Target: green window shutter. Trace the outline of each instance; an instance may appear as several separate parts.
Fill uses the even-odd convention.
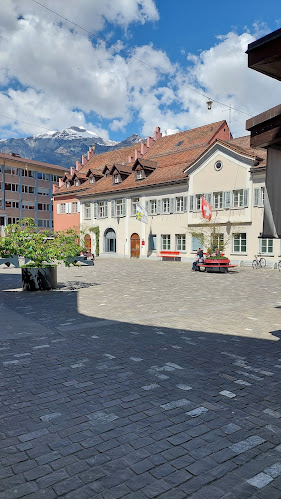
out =
[[[184,196],[184,212],[187,212],[187,208],[188,196]]]
[[[105,217],[108,217],[108,201],[105,201]]]
[[[114,218],[115,216],[115,200],[112,200],[111,203],[111,217]]]
[[[249,189],[244,189],[243,194],[243,203],[244,207],[248,207],[248,193]]]
[[[126,198],[123,198],[122,201],[122,216],[124,216],[125,218],[126,214]]]
[[[226,209],[230,209],[231,205],[231,191],[226,191],[224,192],[223,193],[223,207]]]
[[[189,211],[192,212],[193,212],[194,208],[194,197],[195,196],[191,195],[189,197]]]
[[[157,202],[157,214],[161,214],[161,203],[162,203],[161,199],[158,199]]]
[[[170,198],[169,209],[170,213],[174,213],[174,208],[175,200],[174,198]]]

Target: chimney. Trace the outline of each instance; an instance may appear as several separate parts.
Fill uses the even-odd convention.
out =
[[[82,166],[86,164],[87,160],[87,157],[84,155],[82,155]]]
[[[87,158],[88,160],[92,158],[95,154],[95,151],[93,147],[89,147],[89,150],[87,154]]]
[[[62,187],[64,184],[63,178],[59,178],[59,187]]]
[[[75,168],[73,167],[71,167],[70,170],[70,175],[73,176],[75,172]]]
[[[80,162],[78,161],[76,161],[76,170],[79,171],[80,170],[82,166]]]
[[[141,154],[144,155],[148,149],[147,145],[145,143],[141,143]]]
[[[147,139],[147,147],[150,148],[153,144],[155,141],[152,137],[148,136]]]
[[[136,149],[135,148],[134,154],[134,158],[135,160],[142,157],[142,156],[141,152]]]
[[[154,133],[154,140],[156,141],[163,136],[162,135],[162,134],[160,130],[160,127],[156,127]]]
[[[133,161],[133,156],[129,155],[128,158],[128,163],[134,162]]]

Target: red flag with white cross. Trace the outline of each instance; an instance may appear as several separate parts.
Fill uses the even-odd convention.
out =
[[[203,195],[202,198],[202,214],[203,218],[205,218],[209,221],[211,220],[212,214],[212,207],[207,201],[204,197]]]

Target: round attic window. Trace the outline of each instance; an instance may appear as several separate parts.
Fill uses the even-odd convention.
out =
[[[214,166],[214,168],[216,171],[220,171],[222,169],[223,165],[221,161],[217,161]]]

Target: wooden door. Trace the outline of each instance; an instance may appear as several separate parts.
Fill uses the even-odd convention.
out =
[[[139,258],[140,254],[140,238],[138,234],[135,233],[131,235],[131,258]]]
[[[84,245],[87,252],[91,254],[91,236],[88,234],[86,234],[84,238]]]

